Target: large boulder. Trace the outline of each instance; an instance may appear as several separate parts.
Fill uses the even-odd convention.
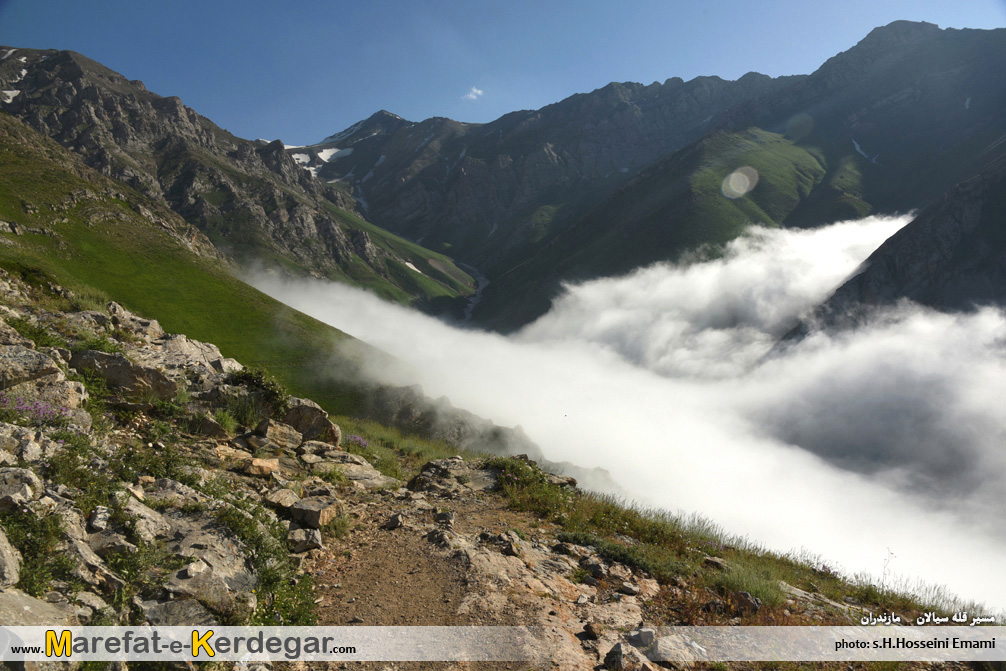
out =
[[[333,468],[337,468],[349,481],[367,489],[386,489],[391,488],[396,489],[401,486],[401,482],[380,472],[365,459],[361,456],[345,452],[338,452],[332,451],[325,454],[327,458],[331,460]]]
[[[164,336],[164,331],[156,320],[150,320],[142,318],[136,315],[115,302],[108,303],[107,309],[113,324],[118,327],[132,332],[148,340],[158,338]]]
[[[269,419],[265,419],[256,427],[256,433],[260,436],[280,447],[287,450],[294,450],[302,443],[302,437],[301,433],[291,426],[285,423],[279,422]]]
[[[327,496],[312,496],[300,500],[289,508],[291,516],[306,527],[317,529],[323,527],[341,514],[342,510],[341,504],[335,497]]]
[[[292,398],[289,401],[289,409],[283,417],[283,422],[291,426],[301,433],[304,441],[318,440],[337,446],[341,444],[341,429],[329,420],[328,413],[316,403],[308,399]]]
[[[177,384],[155,368],[136,364],[122,354],[118,353],[111,354],[92,350],[86,350],[75,353],[72,357],[70,364],[75,368],[82,368],[91,370],[104,380],[111,388],[119,390],[131,400],[143,401],[152,398],[166,400],[174,397],[178,389]]]
[[[19,590],[11,588],[0,589],[0,626],[41,626],[52,627],[75,626],[79,624],[73,612],[72,608],[65,604],[51,603],[34,598]]]
[[[28,469],[8,467],[9,468],[0,468],[0,509],[12,509],[20,506],[39,497],[44,489],[41,479],[32,471]]]
[[[6,346],[0,344],[0,388],[7,389],[18,384],[61,373],[55,361],[50,357],[21,345]]]

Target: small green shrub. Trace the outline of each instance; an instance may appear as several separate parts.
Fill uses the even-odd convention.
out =
[[[38,516],[27,510],[16,509],[0,512],[0,522],[10,543],[20,551],[23,559],[17,587],[37,598],[46,593],[52,580],[57,579],[67,579],[73,567],[71,558],[65,554],[56,552],[55,547],[61,537],[63,528],[61,517],[57,514]]]
[[[260,580],[256,590],[259,606],[247,624],[254,625],[310,625],[315,623],[313,580],[309,575],[298,575],[295,561],[290,555],[285,544],[285,533],[281,525],[271,520],[259,505],[240,502],[236,502],[232,505],[221,508],[217,513],[218,520],[243,543]]]
[[[271,408],[253,394],[231,396],[227,398],[225,410],[239,425],[253,428],[260,422],[270,416]]]
[[[111,354],[118,353],[122,353],[126,350],[122,344],[113,340],[106,335],[102,334],[90,337],[80,340],[73,344],[70,348],[72,352],[78,352],[87,350],[91,350]]]
[[[19,318],[5,318],[6,323],[16,330],[21,336],[33,341],[38,348],[45,347],[51,347],[68,348],[67,342],[61,337],[40,324],[27,319],[18,317]]]
[[[229,376],[229,383],[244,386],[251,391],[253,396],[259,397],[264,409],[268,407],[267,416],[277,416],[285,414],[289,408],[290,394],[283,385],[265,370],[257,368],[246,368],[240,371],[233,373]]]

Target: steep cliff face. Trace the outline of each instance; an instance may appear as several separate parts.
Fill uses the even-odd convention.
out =
[[[890,305],[904,298],[939,310],[965,310],[984,305],[1006,305],[1006,159],[1001,159],[975,177],[956,186],[904,228],[888,240],[868,258],[860,272],[845,283],[813,314],[810,321],[829,326],[854,325],[864,312],[875,306]]]
[[[0,108],[81,155],[86,164],[170,206],[189,222],[199,227],[220,250],[239,261],[258,261],[365,283],[389,285],[386,293],[424,296],[428,293],[395,279],[389,263],[411,261],[382,240],[370,240],[377,232],[358,217],[353,199],[339,188],[322,183],[289,156],[281,142],[249,141],[233,136],[172,97],[165,98],[148,91],[140,81],[130,81],[102,65],[73,52],[0,48],[0,87],[4,88]],[[467,280],[459,270],[439,279],[441,293],[463,292]],[[367,248],[373,253],[361,254],[359,248]]]

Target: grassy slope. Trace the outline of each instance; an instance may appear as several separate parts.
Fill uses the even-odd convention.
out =
[[[334,387],[317,376],[319,362],[336,358],[342,367],[353,365],[333,352],[334,345],[350,336],[285,306],[232,277],[220,262],[198,256],[135,213],[132,203],[162,214],[168,221],[174,215],[121,184],[82,167],[77,158],[5,114],[0,114],[0,219],[24,226],[51,229],[57,236],[0,234],[0,264],[12,270],[38,269],[69,289],[80,290],[90,287],[101,290],[134,311],[157,318],[166,329],[217,344],[225,354],[252,365],[262,365],[284,380],[295,393],[312,397],[334,411],[351,411],[355,398],[351,391]],[[56,211],[71,193],[85,188],[99,195],[98,199],[82,201],[65,212]],[[106,188],[125,196],[128,202],[104,195]],[[38,211],[29,214],[21,203],[32,204]]]
[[[809,142],[799,144],[785,137],[753,127],[743,132],[711,135],[644,171],[583,217],[548,235],[532,255],[508,257],[487,273],[498,284],[489,287],[479,308],[490,325],[504,330],[515,327],[543,313],[560,282],[623,273],[661,260],[674,260],[689,251],[708,245],[714,250],[741,234],[752,223],[774,226],[797,225],[817,216],[817,223],[838,218],[839,212],[862,217],[870,207],[860,199],[860,171],[856,157],[837,157]],[[752,166],[760,176],[756,187],[744,197],[729,200],[720,190],[724,179],[740,166]]]

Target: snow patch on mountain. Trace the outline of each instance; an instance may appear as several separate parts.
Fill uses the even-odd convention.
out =
[[[317,153],[320,159],[327,162],[334,156],[338,156],[340,153],[340,149],[337,147],[333,147],[318,151]],[[349,151],[352,152],[351,148]]]

